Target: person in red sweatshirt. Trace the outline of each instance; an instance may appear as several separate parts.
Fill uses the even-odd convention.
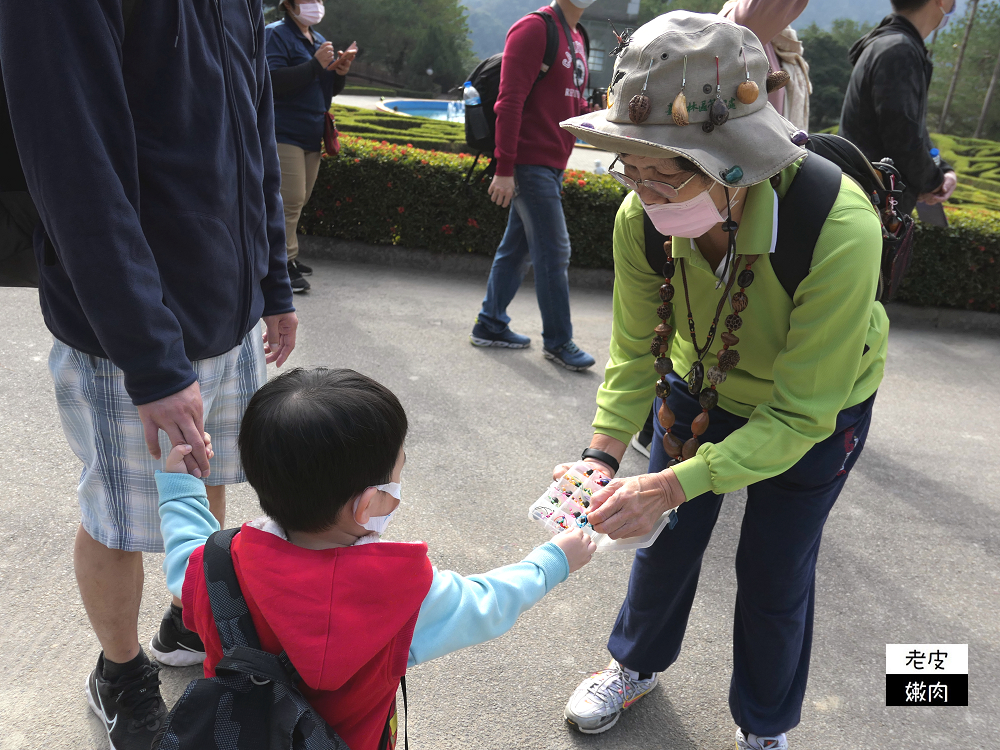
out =
[[[588,111],[584,96],[588,74],[584,39],[576,25],[591,0],[555,0],[539,11],[553,15],[560,30],[557,57],[544,77],[538,81],[546,45],[546,20],[535,13],[523,17],[509,29],[502,58],[499,92],[494,108],[496,115],[496,172],[488,191],[494,203],[510,210],[507,228],[494,257],[485,297],[469,340],[476,346],[521,349],[530,345],[530,338],[510,330],[507,308],[518,290],[529,262],[534,266],[535,289],[543,324],[543,352],[545,357],[573,371],[586,370],[596,362],[592,356],[578,348],[573,341],[569,301],[568,272],[571,248],[561,201],[562,177],[576,139],[558,126],[561,121]]]
[[[270,381],[252,397],[239,433],[240,457],[266,516],[244,525],[230,547],[237,576],[263,649],[275,655],[284,650],[300,675],[302,694],[353,750],[378,750],[395,746],[396,690],[408,667],[499,636],[558,583],[589,561],[596,547],[590,536],[579,530],[562,533],[532,551],[522,562],[468,578],[431,567],[425,543],[378,543],[399,504],[407,418],[394,393],[368,377],[347,369],[296,370]],[[205,675],[210,678],[223,654],[207,591],[203,565],[204,542],[220,526],[209,510],[203,481],[187,473],[184,459],[192,448],[185,444],[172,449],[163,472],[156,473],[168,588],[182,599],[184,624],[200,635],[206,647]]]

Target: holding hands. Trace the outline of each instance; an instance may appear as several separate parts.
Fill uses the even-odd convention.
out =
[[[164,471],[168,473],[194,473],[189,471],[184,459],[193,452],[193,446],[186,444],[176,445],[171,449],[165,462]],[[211,436],[207,433],[203,433],[203,447],[206,454],[209,459],[214,458],[214,453],[211,442]]]

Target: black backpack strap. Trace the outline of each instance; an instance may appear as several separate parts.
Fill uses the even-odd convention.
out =
[[[666,253],[664,245],[670,238],[661,234],[657,231],[645,210],[642,213],[643,217],[645,252],[645,256],[653,272],[661,274],[666,257]]]
[[[544,20],[546,27],[546,44],[541,68],[536,78],[536,83],[545,77],[555,60],[558,48],[558,39],[559,31],[554,18],[551,14],[540,11],[533,11],[527,15],[536,15],[540,17]]]
[[[793,297],[798,285],[809,274],[814,248],[826,220],[839,194],[842,180],[842,171],[840,167],[816,153],[810,153],[803,162],[787,191],[779,202],[778,213],[778,227],[775,252],[769,256],[770,262],[776,276],[789,297]]]

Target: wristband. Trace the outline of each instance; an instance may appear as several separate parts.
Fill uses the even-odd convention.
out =
[[[581,455],[581,460],[592,458],[609,466],[616,475],[621,464],[611,455],[603,451],[593,448],[586,448]]]

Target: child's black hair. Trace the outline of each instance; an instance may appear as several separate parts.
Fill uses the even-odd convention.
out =
[[[353,498],[368,487],[389,482],[408,428],[406,415],[397,397],[387,387],[351,369],[295,369],[268,382],[252,397],[243,418],[239,436],[240,457],[249,482],[257,492],[262,510],[286,530],[308,532],[324,531],[335,523],[339,511]]]

